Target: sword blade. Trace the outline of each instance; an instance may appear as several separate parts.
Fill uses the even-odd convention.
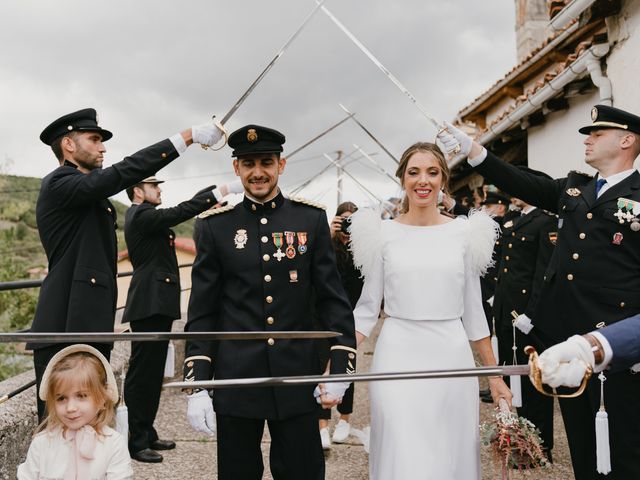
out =
[[[447,378],[482,377],[498,375],[528,375],[530,371],[529,365],[516,365],[512,366],[483,367],[464,369],[419,371],[379,373],[357,374],[294,376],[284,377],[267,377],[231,379],[204,381],[176,382],[170,382],[163,385],[164,388],[201,388],[210,389],[256,387],[290,386],[295,385],[314,385],[320,383],[345,382],[364,382],[394,380],[405,380]]]
[[[249,87],[234,105],[221,120],[220,122],[223,126],[238,109],[243,104],[246,99],[263,79],[281,56],[282,56],[288,47],[304,28],[313,16],[323,4],[325,0],[319,0],[316,6],[304,20],[297,30],[296,30],[277,53],[271,61]]]
[[[355,113],[351,113],[344,105],[340,104],[339,103],[339,107],[343,109],[346,113],[350,115],[353,120],[372,140],[381,148],[386,152],[388,156],[394,160],[396,164],[400,163],[398,159],[373,135],[360,121],[356,118]]]
[[[375,199],[382,204],[382,199],[380,198],[365,186],[354,176],[338,163],[325,153],[322,155],[335,166],[341,169],[342,172],[346,174],[358,185],[368,193]]]
[[[426,109],[392,73],[357,39],[357,37],[346,28],[324,5],[320,7],[323,11],[347,36],[396,86],[399,90],[407,96],[418,109],[437,129],[441,129],[443,125],[430,115]],[[316,0],[316,4],[320,2],[320,0]]]
[[[352,113],[346,117],[333,125],[304,144],[285,156],[289,160],[292,156],[296,154],[322,137],[330,132],[354,116],[354,114]]]
[[[129,332],[125,333],[93,332],[26,333],[0,333],[0,343],[24,342],[35,343],[102,343],[108,343],[116,341],[156,341],[179,340],[206,341],[211,340],[266,340],[270,338],[275,339],[307,339],[334,338],[342,334],[329,331],[282,331],[262,332],[240,331],[226,331],[224,332]]]

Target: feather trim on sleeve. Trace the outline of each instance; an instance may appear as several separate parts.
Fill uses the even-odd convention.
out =
[[[380,258],[382,245],[381,236],[381,217],[380,212],[372,209],[362,208],[350,216],[351,225],[350,230],[350,243],[349,248],[353,255],[355,265],[365,278],[371,272],[376,261]]]
[[[500,225],[488,214],[479,210],[473,210],[469,212],[466,245],[466,265],[475,274],[481,276],[485,274],[489,268],[495,264],[495,259],[492,258],[493,254],[494,245],[500,234]]]

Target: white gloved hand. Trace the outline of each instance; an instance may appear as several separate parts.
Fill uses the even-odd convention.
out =
[[[579,335],[574,335],[564,342],[555,345],[544,351],[539,358],[539,364],[542,376],[542,382],[554,388],[561,386],[576,387],[580,385],[588,366],[593,368],[595,363],[594,355],[591,349],[591,344],[583,337]]]
[[[316,399],[317,403],[322,404],[320,397],[322,395],[328,395],[333,399],[340,400],[343,398],[344,394],[349,387],[352,382],[332,382],[324,384],[324,391],[322,391],[318,385],[314,390],[314,396]]]
[[[211,123],[193,126],[192,127],[192,138],[194,143],[198,143],[202,145],[211,146],[216,145],[220,141],[222,137],[224,132],[216,124]]]
[[[513,323],[522,333],[527,334],[533,329],[533,325],[531,320],[526,314],[521,314],[513,320]]]
[[[241,181],[237,180],[226,184],[228,194],[231,194],[244,193],[244,187]]]
[[[188,396],[187,416],[190,424],[196,431],[204,433],[210,436],[214,436],[216,429],[215,415],[211,398],[206,390],[202,390]]]
[[[443,144],[446,152],[450,154],[454,153],[459,156],[464,157],[468,157],[474,141],[465,133],[448,122],[444,120],[444,126],[447,128],[439,131],[436,138]],[[460,150],[456,152],[458,146]]]

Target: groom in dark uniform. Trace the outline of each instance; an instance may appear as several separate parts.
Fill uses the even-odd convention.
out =
[[[197,254],[192,273],[192,287],[186,331],[248,331],[313,330],[311,310],[312,291],[319,320],[323,328],[343,334],[330,340],[331,374],[355,373],[356,345],[352,309],[340,281],[325,212],[318,204],[301,199],[284,197],[278,186],[278,179],[287,162],[280,155],[285,137],[274,129],[249,124],[229,136],[229,144],[233,149],[235,171],[243,183],[245,196],[240,204],[204,212],[197,221],[195,236]],[[271,434],[270,466],[274,479],[324,480],[324,463],[317,418],[318,403],[312,385],[296,387],[220,389],[213,394],[218,430],[218,474],[220,479],[261,480],[263,472],[261,441],[266,420]],[[264,340],[205,342],[187,342],[184,380],[219,379],[320,374],[313,339],[270,339]],[[189,396],[188,417],[195,429],[210,433],[214,423],[210,397],[206,391],[193,391]],[[326,409],[338,403],[349,384],[328,383],[320,388],[319,400]]]
[[[585,135],[585,162],[598,171],[596,177],[573,171],[564,178],[554,180],[523,171],[499,159],[453,126],[438,135],[448,152],[459,146],[471,165],[483,176],[514,196],[559,215],[556,247],[544,277],[540,300],[531,321],[535,335],[549,346],[576,334],[583,334],[640,313],[640,173],[632,167],[640,151],[640,117],[614,107],[596,105],[591,112],[592,123],[578,130]],[[624,480],[640,478],[640,410],[637,406],[640,395],[640,376],[627,370],[605,375],[603,400],[608,413],[612,471],[606,479]],[[584,394],[574,399],[561,399],[560,404],[567,433],[576,480],[605,478],[596,472],[595,416],[600,406],[600,380],[593,376]]]

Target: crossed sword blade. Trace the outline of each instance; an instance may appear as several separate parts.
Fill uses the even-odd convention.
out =
[[[333,338],[342,334],[329,331],[232,331],[216,332],[210,331],[208,332],[130,332],[122,333],[100,332],[66,332],[50,333],[32,332],[0,333],[0,343],[26,342],[33,343],[75,343],[79,342],[88,343],[108,343],[118,341],[145,341],[187,340],[196,341],[225,340],[257,340],[278,339],[310,339]]]
[[[513,366],[480,367],[465,369],[436,370],[380,373],[300,376],[270,377],[244,378],[203,381],[171,382],[164,384],[162,388],[200,388],[209,389],[255,387],[292,386],[299,385],[315,385],[319,383],[346,382],[369,382],[374,381],[428,379],[447,378],[482,377],[498,375],[530,375],[530,365],[511,365]]]
[[[224,116],[219,122],[224,126],[227,122],[244,102],[266,75],[284,53],[288,47],[304,28],[317,11],[321,8],[323,4],[326,0],[318,0],[318,1],[315,7],[307,16],[298,28],[289,38],[266,67],[263,70],[249,87],[238,100]]]

